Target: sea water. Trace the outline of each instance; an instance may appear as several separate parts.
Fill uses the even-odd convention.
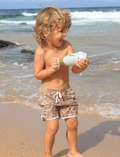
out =
[[[70,70],[70,83],[71,87],[75,90],[76,95],[79,106],[79,114],[97,114],[105,117],[116,118],[120,118],[120,7],[98,7],[96,8],[68,8],[71,12],[72,21],[72,25],[68,33],[67,32],[66,40],[70,41],[73,47],[75,52],[82,51],[87,53],[90,62],[88,68],[83,72],[79,74],[73,74]],[[40,84],[41,81],[36,80],[33,69],[34,55],[30,54],[26,54],[20,53],[21,49],[27,49],[34,50],[39,46],[33,37],[34,30],[33,29],[35,22],[35,18],[41,9],[20,9],[14,10],[0,10],[0,39],[11,41],[18,45],[13,48],[6,48],[0,50],[0,103],[27,105],[32,107],[36,109],[40,109],[37,103],[37,95]],[[89,56],[107,52],[114,52],[109,54],[89,58]]]

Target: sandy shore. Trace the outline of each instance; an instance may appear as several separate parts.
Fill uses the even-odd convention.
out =
[[[40,112],[41,111],[35,110],[27,106],[13,105],[9,105],[1,104],[0,107],[0,157],[39,157],[43,156],[43,137],[46,125],[45,122],[41,121]],[[79,115],[78,118],[79,122],[78,133],[78,150],[87,157],[120,157],[120,120],[108,119],[102,117],[89,115]],[[56,157],[63,156],[63,157],[67,156],[68,148],[67,142],[65,138],[65,134],[66,130],[65,122],[62,120],[60,120],[60,128],[56,136],[56,139],[53,151],[54,157]]]

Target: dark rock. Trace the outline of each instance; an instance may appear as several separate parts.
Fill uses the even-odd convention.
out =
[[[19,52],[23,53],[27,53],[34,54],[35,52],[30,50],[24,49],[23,49]]]
[[[12,42],[8,41],[0,40],[0,48],[2,48],[10,46],[15,46],[16,44]]]
[[[27,23],[19,23],[19,25],[27,25]]]

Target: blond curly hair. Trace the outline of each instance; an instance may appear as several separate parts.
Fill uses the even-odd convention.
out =
[[[37,41],[39,45],[42,45],[46,39],[44,35],[43,34],[43,30],[46,30],[48,35],[49,36],[52,31],[60,22],[63,23],[64,27],[66,27],[67,32],[71,26],[71,20],[70,11],[67,11],[56,7],[50,6],[43,9],[43,10],[39,12],[36,18],[36,23],[34,27],[33,26],[35,33],[32,35],[36,38],[36,42]]]

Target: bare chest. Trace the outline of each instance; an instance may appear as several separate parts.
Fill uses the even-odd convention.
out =
[[[60,51],[58,52],[47,52],[44,56],[45,66],[46,68],[52,65],[53,58],[57,57],[58,58],[61,60],[63,60],[64,56],[68,55],[67,54],[67,51]]]

